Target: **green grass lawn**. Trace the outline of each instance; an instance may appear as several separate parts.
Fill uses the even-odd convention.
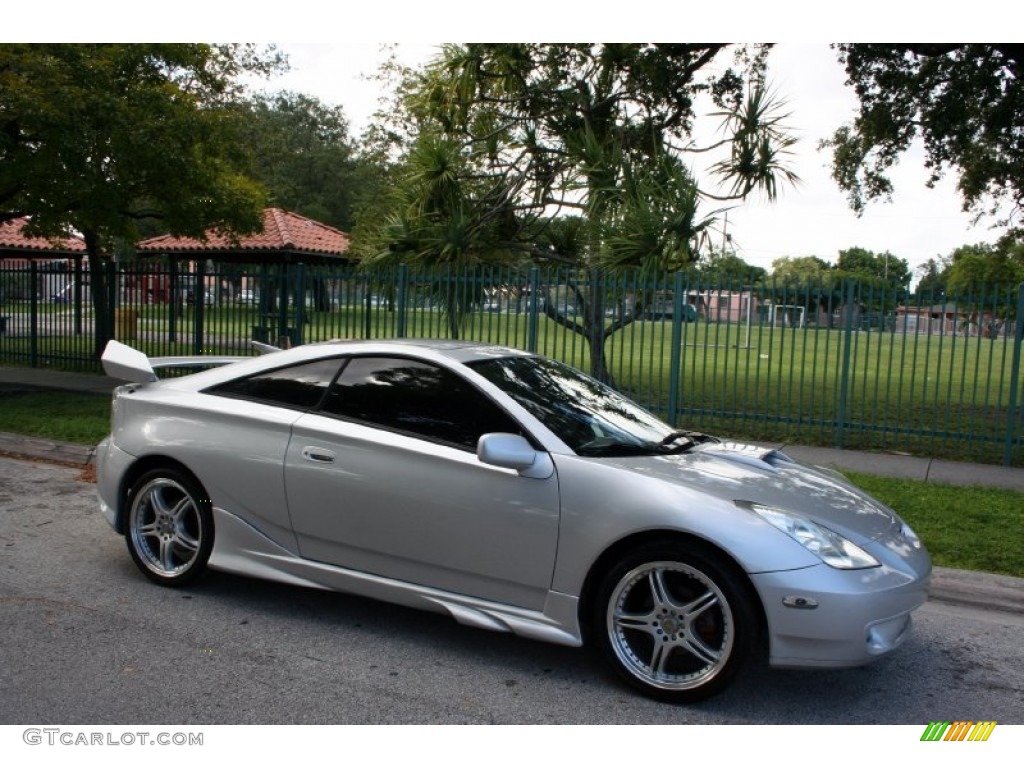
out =
[[[0,431],[46,438],[54,440],[95,445],[109,432],[111,396],[86,393],[49,391],[45,392],[3,392],[0,396]]]
[[[977,487],[964,487],[927,483],[846,472],[847,476],[859,486],[898,512],[911,526],[926,545],[936,565],[967,570],[976,570],[1024,577],[1024,494],[1008,490]]]

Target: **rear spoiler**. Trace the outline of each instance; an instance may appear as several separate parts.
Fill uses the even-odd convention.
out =
[[[159,380],[154,369],[181,367],[208,367],[228,364],[249,358],[245,356],[182,356],[150,358],[144,353],[120,342],[111,339],[107,344],[101,357],[102,366],[108,376],[137,383],[153,382]],[[254,342],[257,352],[264,354],[271,351],[277,351],[277,348]]]

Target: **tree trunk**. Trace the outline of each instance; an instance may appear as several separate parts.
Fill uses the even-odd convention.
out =
[[[600,381],[614,388],[615,384],[607,365],[605,351],[605,342],[608,335],[605,328],[604,317],[604,297],[600,271],[593,267],[589,272],[589,282],[587,294],[584,303],[584,327],[590,353],[591,363],[591,375]]]
[[[101,356],[109,340],[113,338],[113,316],[114,308],[110,300],[106,264],[100,252],[99,235],[94,231],[83,231],[83,237],[85,242],[90,274],[90,290],[94,312],[94,352],[97,358]]]

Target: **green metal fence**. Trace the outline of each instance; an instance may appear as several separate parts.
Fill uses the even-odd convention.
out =
[[[742,438],[895,451],[1024,466],[1024,385],[1021,358],[1024,335],[1024,286],[1005,291],[979,289],[970,296],[901,296],[869,283],[846,282],[835,285],[702,285],[674,273],[646,279],[638,273],[608,275],[589,271],[503,268],[423,272],[404,267],[378,272],[296,265],[238,266],[198,262],[191,266],[107,267],[114,336],[153,355],[245,353],[253,340],[297,345],[334,338],[455,337],[538,351],[589,371],[603,361],[602,376],[673,423]],[[100,371],[94,351],[94,318],[89,272],[61,263],[0,268],[0,364]],[[602,343],[590,341],[597,331],[606,337]]]

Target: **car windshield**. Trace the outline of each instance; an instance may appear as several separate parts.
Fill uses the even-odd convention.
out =
[[[589,456],[647,455],[682,452],[710,438],[703,434],[675,429],[609,387],[563,364],[545,358],[524,356],[492,359],[470,363],[470,367],[514,399],[578,454]]]

